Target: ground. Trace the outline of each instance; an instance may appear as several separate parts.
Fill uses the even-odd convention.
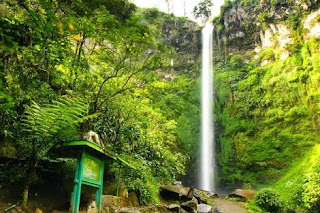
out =
[[[244,203],[242,202],[235,202],[227,200],[224,198],[216,198],[214,201],[217,207],[222,208],[224,213],[248,213],[250,212],[243,208]]]

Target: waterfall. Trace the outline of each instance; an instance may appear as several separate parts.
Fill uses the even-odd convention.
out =
[[[215,167],[215,158],[214,135],[213,112],[213,72],[212,55],[213,49],[212,45],[213,35],[213,26],[208,22],[202,30],[202,61],[201,84],[202,85],[201,92],[201,139],[200,162],[200,168],[199,187],[204,190],[211,191],[215,191],[215,173],[214,175]]]

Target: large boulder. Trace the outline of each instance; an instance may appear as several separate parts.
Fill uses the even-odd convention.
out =
[[[164,191],[170,192],[171,193],[176,194],[180,196],[187,196],[190,189],[189,187],[186,187],[180,184],[175,184],[177,185],[169,185],[161,186],[161,190]]]
[[[212,209],[212,206],[204,204],[199,204],[197,207],[197,211],[200,213],[210,213]]]
[[[186,187],[180,184],[175,184],[171,185],[167,185],[161,186],[161,197],[166,200],[181,200],[182,197],[187,198],[188,194],[190,190],[190,188],[188,187]]]
[[[216,193],[195,188],[194,191],[194,196],[197,200],[199,204],[200,203],[207,204],[209,199],[211,198],[215,198],[218,197],[218,193],[217,195]]]
[[[253,199],[256,194],[256,191],[254,190],[247,190],[237,189],[231,193],[228,197],[233,197],[243,199],[245,201]]]
[[[196,199],[192,199],[192,200],[181,203],[181,205],[180,205],[182,209],[188,212],[192,213],[196,213],[197,211],[197,201]]]

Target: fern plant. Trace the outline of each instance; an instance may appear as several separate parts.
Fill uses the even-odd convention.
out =
[[[77,99],[64,98],[64,99],[57,101],[53,101],[52,104],[49,104],[41,108],[36,102],[32,102],[32,104],[26,108],[25,115],[22,120],[22,126],[24,131],[30,134],[34,137],[33,139],[40,141],[45,140],[58,134],[68,128],[75,128],[78,124],[84,120],[88,110],[88,105],[81,100]]]
[[[26,207],[28,200],[28,194],[29,188],[33,180],[35,173],[37,163],[39,159],[44,157],[50,148],[58,142],[61,134],[75,130],[81,122],[88,118],[87,114],[88,112],[88,104],[77,98],[64,98],[58,101],[55,101],[42,107],[35,102],[26,108],[24,116],[21,123],[22,131],[26,133],[26,136],[23,141],[24,145],[29,147],[28,160],[28,174],[25,188],[23,194],[23,206]]]

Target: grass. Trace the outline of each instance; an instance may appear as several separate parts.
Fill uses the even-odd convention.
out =
[[[254,200],[251,201],[244,206],[249,212],[254,213],[265,213],[265,211],[260,208],[255,204]]]

